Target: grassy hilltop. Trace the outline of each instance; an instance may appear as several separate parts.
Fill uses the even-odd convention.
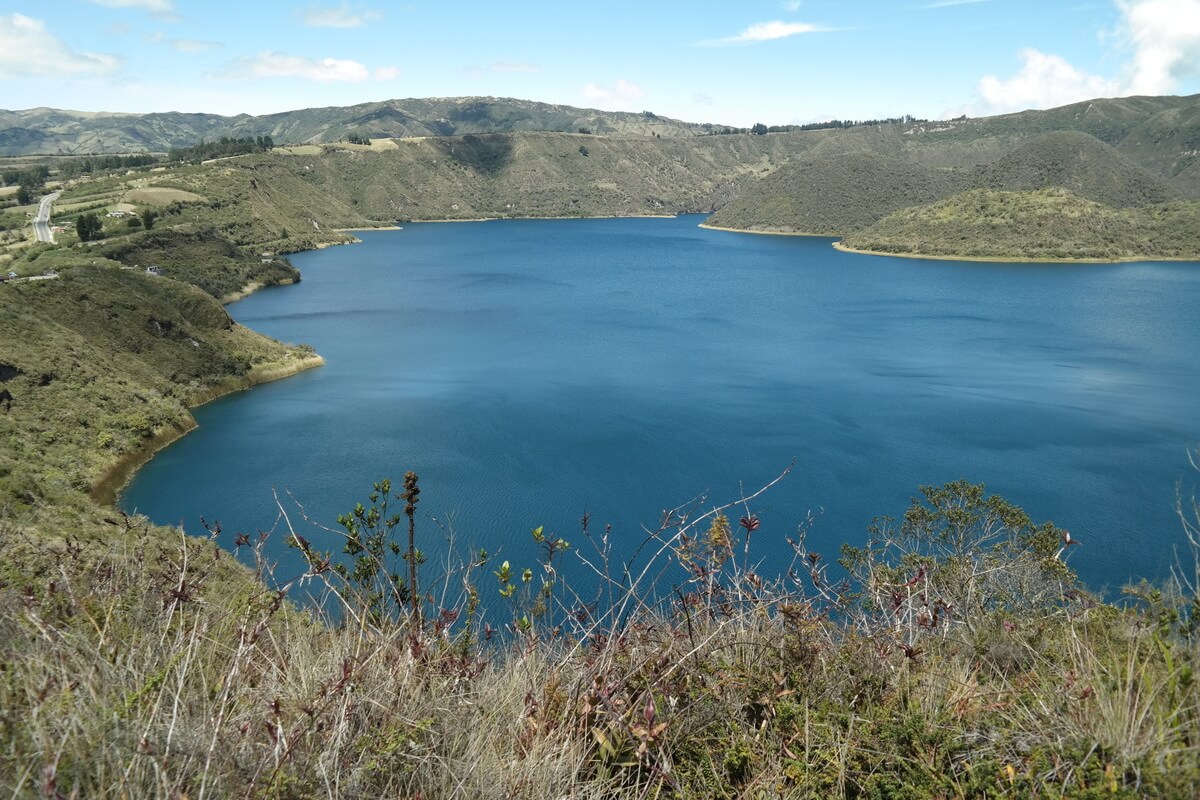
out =
[[[0,283],[0,767],[0,786],[14,796],[642,798],[1196,797],[1200,792],[1200,575],[1190,562],[1168,585],[1133,587],[1120,604],[1104,602],[1078,583],[1066,534],[966,482],[921,488],[910,507],[872,528],[863,547],[816,554],[793,526],[773,531],[753,513],[758,500],[676,509],[631,564],[608,563],[600,519],[577,531],[532,531],[527,552],[463,553],[449,564],[422,564],[406,539],[411,520],[417,548],[441,533],[421,515],[417,476],[366,487],[324,531],[293,513],[268,532],[218,530],[198,539],[121,514],[105,504],[132,467],[195,424],[188,408],[215,396],[321,363],[309,347],[277,343],[234,323],[220,303],[258,286],[300,278],[280,253],[352,241],[342,230],[410,219],[676,213],[717,209],[764,230],[818,224],[867,249],[957,254],[986,240],[999,252],[1041,257],[1195,253],[1194,162],[1170,152],[1185,144],[1195,98],[1134,98],[998,118],[755,136],[675,136],[657,128],[604,136],[532,131],[300,145],[200,164],[99,170],[82,179],[49,176],[62,192],[53,217],[69,226],[54,246],[29,243],[25,207],[0,208],[0,271],[20,276]],[[786,576],[756,575],[751,540],[765,535],[789,537],[797,560]],[[579,552],[599,569],[604,593],[578,598],[556,567]],[[260,557],[264,537],[281,538],[305,557],[304,575],[279,575]],[[533,110],[483,103],[475,124],[539,124]],[[72,225],[80,215],[111,213],[99,242],[80,243]],[[1200,507],[1183,499],[1180,515],[1200,559]],[[309,114],[315,137],[337,136],[338,114]],[[354,112],[407,120],[392,103]]]

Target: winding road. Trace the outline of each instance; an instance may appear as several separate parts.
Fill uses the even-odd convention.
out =
[[[54,201],[59,196],[59,192],[56,191],[42,198],[37,214],[33,221],[35,236],[38,242],[43,242],[54,243],[54,237],[49,225],[51,208]]]

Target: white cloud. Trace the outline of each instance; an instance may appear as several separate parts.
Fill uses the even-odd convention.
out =
[[[1124,77],[1124,94],[1166,94],[1175,91],[1181,78],[1200,75],[1200,0],[1117,0],[1123,18],[1121,33],[1134,54]]]
[[[178,21],[182,18],[176,13],[172,0],[87,0],[93,4],[116,9],[133,9],[146,11],[166,21]]]
[[[795,22],[785,22],[779,20],[753,24],[734,36],[702,42],[701,45],[712,46],[746,44],[777,40],[808,33],[825,32],[831,29],[809,23]]]
[[[1200,76],[1200,0],[1115,0],[1122,19],[1115,39],[1130,55],[1118,78],[1091,75],[1075,67],[1061,57],[1031,49],[1021,51],[1022,68],[1015,75],[1004,79],[989,74],[979,81],[977,91],[982,107],[968,107],[970,113],[1000,113],[1031,108],[1047,108],[1104,96],[1159,95],[1176,92],[1182,79]]]
[[[378,67],[372,73],[372,77],[377,81],[387,81],[395,79],[401,74],[401,70],[394,66]]]
[[[368,9],[354,10],[348,3],[344,3],[339,6],[333,7],[310,7],[303,10],[302,17],[304,24],[311,27],[336,28],[346,29],[361,27],[369,23],[382,19],[382,13]]]
[[[712,106],[714,102],[711,96],[703,93],[695,93],[692,98],[694,104],[706,106]]]
[[[796,12],[803,6],[803,0],[785,0],[779,4],[783,9],[790,12]]]
[[[636,107],[646,94],[642,88],[623,79],[618,79],[613,86],[607,86],[595,83],[587,83],[580,92],[590,102],[601,105],[624,109]]]
[[[121,65],[121,58],[108,54],[80,53],[72,50],[61,40],[46,30],[44,22],[18,13],[0,15],[0,79],[44,75],[91,75],[109,73]]]
[[[229,78],[296,78],[326,83],[335,82],[357,83],[368,80],[371,76],[370,70],[361,62],[330,58],[316,59],[265,51],[253,57],[240,59],[229,66],[221,76]]]
[[[978,94],[986,106],[986,113],[1002,113],[1033,108],[1049,108],[1098,97],[1116,95],[1120,88],[1115,81],[1078,70],[1061,57],[1029,48],[1021,51],[1022,66],[1016,75],[1005,80],[988,74],[978,82]]]

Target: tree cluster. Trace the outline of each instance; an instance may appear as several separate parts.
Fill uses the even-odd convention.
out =
[[[236,138],[222,137],[214,142],[204,142],[187,148],[173,148],[168,153],[168,160],[174,162],[198,163],[209,159],[269,151],[276,145],[270,135],[261,135]]]
[[[96,155],[68,160],[57,165],[58,173],[65,178],[71,178],[98,172],[121,171],[154,165],[160,162],[159,157],[148,153],[128,155]]]
[[[351,144],[370,146],[371,143],[371,138],[367,135],[351,134],[347,137],[347,141]]]
[[[18,186],[16,197],[16,205],[27,205],[32,203],[37,193],[43,188],[44,184],[50,173],[49,168],[44,165],[38,165],[24,170],[14,169],[6,169],[0,172],[0,177],[6,186]]]
[[[103,237],[102,228],[102,222],[96,213],[83,214],[76,218],[76,231],[81,242],[85,242],[99,239]]]
[[[862,120],[833,120],[797,125],[776,125],[768,126],[760,122],[749,128],[718,126],[711,128],[707,135],[731,135],[740,134],[763,135],[767,133],[781,133],[831,129],[842,129],[863,126],[873,126],[891,124],[912,124],[925,122],[929,120],[915,118],[907,114],[900,117]]]
[[[13,168],[3,170],[0,174],[0,178],[5,186],[19,185],[34,188],[40,188],[48,178],[50,174],[49,168],[43,164],[21,170]]]

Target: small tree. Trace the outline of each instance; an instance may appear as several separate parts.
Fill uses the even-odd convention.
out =
[[[16,197],[18,205],[27,205],[33,202],[33,196],[31,191],[27,185],[20,185]]]
[[[144,209],[141,213],[141,222],[146,230],[151,230],[157,217],[157,213],[150,209]]]
[[[760,122],[755,124],[751,129],[750,132],[753,135],[764,135],[768,133],[768,129],[766,125]]]
[[[331,569],[346,581],[348,592],[343,598],[351,610],[372,625],[383,625],[387,620],[398,618],[407,605],[411,607],[410,628],[414,635],[421,627],[421,600],[418,584],[418,568],[425,558],[415,543],[415,512],[420,492],[417,474],[409,470],[404,477],[402,493],[393,495],[390,478],[373,483],[368,508],[359,502],[351,512],[338,516],[338,522],[345,531],[344,554],[351,557],[350,563],[332,563],[328,554],[316,551],[302,536],[294,535],[288,544],[300,550],[315,575]],[[408,520],[408,548],[404,549],[397,539],[397,529],[405,516]],[[406,501],[403,514],[393,513],[393,499]],[[408,564],[408,581],[401,576],[397,559],[401,559]]]

